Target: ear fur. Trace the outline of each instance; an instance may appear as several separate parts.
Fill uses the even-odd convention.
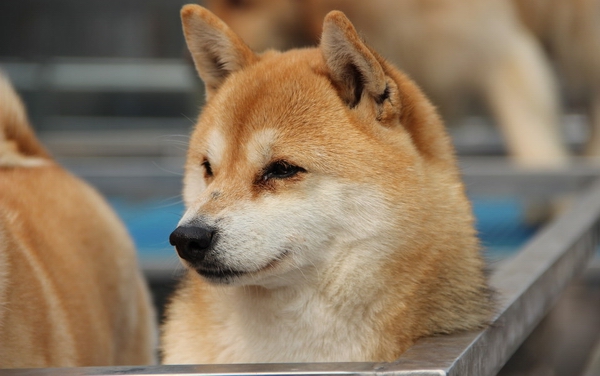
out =
[[[191,53],[196,69],[201,79],[205,82],[207,98],[218,89],[228,75],[245,67],[258,60],[257,56],[223,21],[206,9],[198,5],[190,4],[184,6],[181,11],[183,30],[188,48]]]
[[[384,71],[380,64],[369,48],[365,45],[351,23],[341,11],[332,11],[325,17],[320,45],[327,65],[333,80],[340,87],[342,99],[351,107],[355,107],[359,102],[364,91],[378,101],[386,95],[386,79]]]

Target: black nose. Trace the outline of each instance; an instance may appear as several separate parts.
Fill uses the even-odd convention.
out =
[[[183,259],[190,262],[201,262],[210,248],[213,240],[215,231],[213,229],[204,227],[187,227],[179,226],[170,235],[169,240],[171,245],[175,246],[178,255]]]

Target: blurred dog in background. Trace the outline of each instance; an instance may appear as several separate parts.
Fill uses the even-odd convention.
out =
[[[321,32],[320,21],[329,10],[336,9],[345,12],[367,41],[385,56],[397,64],[421,85],[450,124],[460,119],[473,100],[482,102],[488,109],[505,138],[509,153],[522,165],[536,167],[560,165],[567,161],[568,151],[562,139],[559,90],[552,68],[536,36],[550,46],[572,89],[581,94],[593,93],[589,102],[593,119],[599,119],[598,83],[600,26],[597,0],[564,1],[560,0],[514,0],[518,6],[503,0],[378,0],[366,2],[337,0],[207,0],[207,6],[239,33],[252,48],[259,51],[271,47],[281,49],[316,43]],[[592,155],[600,153],[600,135],[596,130],[599,126],[593,126],[587,152]]]
[[[584,154],[596,157],[600,156],[600,0],[513,0],[517,7],[518,12],[523,22],[534,34],[543,45],[554,63],[560,78],[566,101],[572,106],[582,107],[588,116],[590,125],[590,133]]]
[[[154,311],[150,303],[149,292],[138,267],[134,245],[121,222],[100,195],[89,186],[67,172],[53,160],[38,141],[29,125],[23,104],[7,80],[0,76],[0,368],[89,366],[150,364],[155,362],[156,328]]]

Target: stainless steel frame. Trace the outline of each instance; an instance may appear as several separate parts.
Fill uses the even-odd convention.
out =
[[[490,284],[498,291],[498,311],[493,323],[484,330],[422,339],[396,361],[389,363],[322,363],[288,364],[216,365],[159,366],[149,367],[113,367],[19,370],[0,370],[1,375],[111,375],[126,374],[149,375],[246,375],[265,374],[310,375],[319,374],[340,375],[344,374],[425,376],[434,375],[495,375],[517,348],[531,332],[551,307],[567,284],[582,271],[597,248],[600,238],[600,179],[594,182],[576,201],[566,213],[545,228],[515,256],[499,265],[490,276]]]

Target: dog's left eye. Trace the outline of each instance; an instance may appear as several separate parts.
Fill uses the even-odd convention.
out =
[[[271,179],[282,179],[292,177],[302,172],[306,172],[306,170],[301,167],[291,164],[285,161],[276,161],[267,166],[267,167],[264,171],[262,178],[265,181]]]

